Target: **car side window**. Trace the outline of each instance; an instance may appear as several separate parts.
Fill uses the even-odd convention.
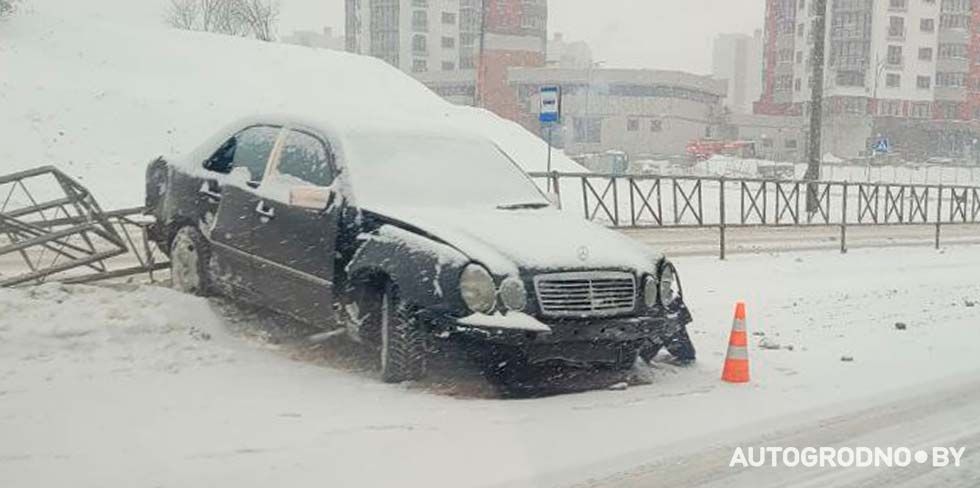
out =
[[[204,163],[204,167],[209,170],[224,174],[229,174],[236,168],[244,168],[248,170],[252,181],[261,181],[281,130],[277,127],[265,126],[257,126],[243,130],[228,140]]]
[[[290,176],[315,186],[325,187],[330,185],[335,177],[332,156],[326,146],[317,138],[305,132],[292,130],[287,133],[279,159],[276,171],[281,175]]]

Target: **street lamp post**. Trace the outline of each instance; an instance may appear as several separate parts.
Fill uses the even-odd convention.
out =
[[[808,154],[808,165],[804,179],[808,181],[817,181],[820,177],[820,167],[822,156],[822,122],[824,78],[826,31],[826,20],[827,0],[814,0],[815,18],[813,25],[814,42],[811,53],[812,73],[811,80],[812,84],[810,108],[810,132]],[[816,184],[807,184],[807,209],[810,214],[817,212],[819,203]]]

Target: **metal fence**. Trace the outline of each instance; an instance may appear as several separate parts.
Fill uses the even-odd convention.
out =
[[[14,273],[0,273],[0,287],[42,283],[50,279],[72,283],[88,282],[148,273],[167,268],[168,264],[150,244],[144,231],[149,222],[143,217],[141,208],[104,212],[87,188],[54,167],[41,167],[0,177],[0,264],[16,264]]]
[[[780,180],[748,178],[560,173],[530,173],[542,189],[555,193],[560,205],[567,209],[580,208],[586,219],[619,229],[670,228],[717,228],[720,232],[720,256],[724,259],[726,252],[726,230],[734,228],[771,227],[839,227],[841,252],[847,252],[847,231],[849,227],[872,226],[935,226],[935,247],[940,245],[942,226],[980,223],[980,188],[975,186],[824,181]],[[808,192],[813,202],[808,205]]]

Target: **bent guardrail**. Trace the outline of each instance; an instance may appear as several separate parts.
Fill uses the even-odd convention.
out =
[[[848,227],[897,225],[918,226],[935,226],[935,246],[939,248],[943,226],[980,223],[980,188],[974,186],[828,181],[780,180],[750,178],[640,175],[621,175],[582,173],[528,173],[543,190],[554,191],[564,209],[581,208],[586,219],[618,229],[671,228],[717,228],[720,232],[720,256],[724,259],[726,252],[726,230],[733,228],[768,227],[840,227],[841,252],[847,252],[847,231]],[[807,193],[812,194],[812,206],[807,204]]]
[[[10,258],[22,264],[13,274],[0,274],[0,287],[42,282],[51,279],[69,283],[79,283],[149,273],[169,267],[166,260],[160,260],[143,231],[149,222],[142,218],[142,208],[137,208],[105,212],[86,188],[56,168],[46,166],[7,175],[0,175],[0,264]],[[128,260],[115,259],[125,256],[133,258]]]

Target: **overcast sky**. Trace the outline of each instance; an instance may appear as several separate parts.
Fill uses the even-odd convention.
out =
[[[608,67],[624,67],[674,69],[703,73],[710,73],[712,41],[717,34],[732,32],[750,33],[754,30],[763,28],[764,0],[549,0],[549,33],[562,32],[568,40],[585,40],[591,45],[596,60],[606,62]],[[343,30],[344,0],[281,0],[283,10],[280,29],[282,35],[297,29],[318,29],[331,25],[339,35]]]

